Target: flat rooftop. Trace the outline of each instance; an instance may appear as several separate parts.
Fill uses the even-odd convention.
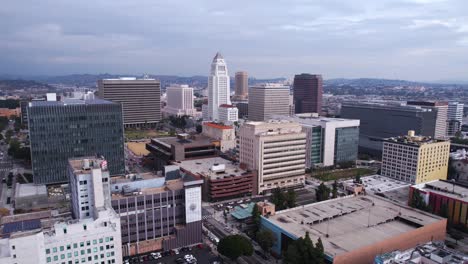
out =
[[[210,177],[213,180],[228,177],[245,175],[249,172],[241,169],[231,161],[225,159],[220,157],[210,157],[212,158],[207,158],[181,161],[173,164],[178,166],[182,169],[190,172],[193,174],[201,176],[204,178]],[[225,165],[223,170],[222,165]]]
[[[116,103],[109,101],[101,99],[89,99],[85,100],[77,99],[65,99],[62,101],[33,101],[29,103],[29,106],[32,107],[53,106],[57,106],[78,105],[91,105],[110,104],[116,104]]]
[[[426,144],[431,144],[435,143],[448,142],[448,140],[437,139],[431,138],[433,137],[421,136],[412,136],[404,135],[406,136],[393,137],[384,139],[384,142],[398,143],[407,145],[420,146]]]
[[[183,139],[176,137],[172,137],[156,138],[152,139],[152,141],[159,142],[166,145],[169,149],[171,145],[177,146],[192,147],[211,145],[215,140],[206,136],[200,134],[198,135],[192,135],[185,139]],[[151,142],[147,144],[151,145]]]
[[[163,178],[165,177],[158,176],[151,172],[147,172],[145,173],[141,173],[131,174],[119,176],[115,176],[111,177],[111,184],[115,184],[131,182],[147,180],[159,178]]]
[[[322,240],[326,253],[330,255],[337,255],[357,249],[407,232],[419,228],[417,227],[437,222],[442,220],[442,218],[404,206],[400,206],[383,198],[375,196],[349,196],[345,197],[312,204],[280,211],[266,219],[284,230],[297,237],[303,237],[307,231],[312,240],[316,241],[320,237]]]
[[[42,195],[47,196],[47,189],[45,185],[38,185],[31,183],[25,184],[21,184],[17,183],[16,185],[15,192],[15,198],[34,196]]]
[[[361,180],[367,193],[384,193],[412,185],[406,182],[400,181],[394,179],[379,175],[372,175],[370,176],[361,177]],[[354,180],[347,180],[342,182],[347,186],[351,186],[355,185]]]
[[[455,199],[461,200],[468,203],[468,188],[455,183],[440,180],[436,180],[416,185],[413,186],[413,187],[423,191],[428,191],[448,197]]]
[[[105,160],[104,159],[93,157],[89,157],[73,158],[68,160],[69,165],[73,170],[75,175],[76,174],[81,174],[90,173],[92,168],[93,169],[100,168],[101,163]],[[85,160],[87,160],[87,164],[86,165]],[[88,167],[86,168],[85,169],[85,165]]]

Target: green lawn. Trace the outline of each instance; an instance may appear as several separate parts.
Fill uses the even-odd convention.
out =
[[[324,181],[339,180],[337,179],[354,178],[356,175],[365,176],[373,174],[375,173],[372,169],[362,168],[349,168],[351,169],[333,170],[316,170],[312,171],[311,176],[317,179]]]
[[[162,137],[169,136],[169,134],[168,133],[164,131],[148,130],[125,130],[124,135],[125,133],[125,138],[128,140],[151,139],[149,138]]]

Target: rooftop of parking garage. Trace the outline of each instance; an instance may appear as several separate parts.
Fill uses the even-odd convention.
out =
[[[349,196],[280,211],[274,215],[269,217],[268,220],[283,230],[297,237],[303,237],[307,231],[311,238],[315,241],[320,237],[324,245],[325,251],[329,254],[335,255],[347,252],[388,239],[418,228],[418,227],[441,221],[442,218],[404,206],[401,206],[379,197],[371,196]]]

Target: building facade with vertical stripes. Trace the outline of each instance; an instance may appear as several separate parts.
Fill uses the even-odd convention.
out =
[[[111,185],[112,195],[112,208],[120,215],[122,236],[122,247],[123,257],[157,250],[167,250],[202,243],[201,216],[201,190],[202,180],[189,180],[180,178],[166,181],[158,181],[153,178],[152,180],[146,179],[116,183],[114,178]]]
[[[31,144],[31,156],[34,184],[51,184],[68,182],[68,159],[91,156],[103,156],[109,163],[109,170],[110,176],[125,174],[123,129],[122,120],[122,109],[120,104],[98,99],[91,100],[67,99],[63,101],[34,101],[29,103],[28,110],[29,135]]]
[[[98,81],[98,89],[99,97],[103,99],[122,104],[123,112],[123,122],[126,127],[131,127],[152,126],[161,120],[161,86],[160,81],[152,79],[121,78],[119,79],[104,79]]]
[[[408,204],[411,205],[415,194],[417,191],[428,207],[431,213],[447,218],[450,224],[468,226],[468,187],[453,182],[441,180],[433,181],[411,186],[410,189]]]

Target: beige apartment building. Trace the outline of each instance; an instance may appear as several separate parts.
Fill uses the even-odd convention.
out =
[[[383,149],[381,175],[414,184],[422,183],[435,180],[443,180],[447,179],[447,175],[450,147],[450,142],[445,140],[430,138],[432,137],[415,136],[414,131],[409,131],[407,136],[403,136],[385,139],[383,143]]]
[[[258,177],[258,193],[268,192],[276,188],[286,188],[303,185],[305,178],[305,169],[306,135],[302,130],[301,125],[292,121],[280,120],[265,122],[247,122],[240,128],[239,135],[239,160],[242,166],[248,169],[257,171]]]

